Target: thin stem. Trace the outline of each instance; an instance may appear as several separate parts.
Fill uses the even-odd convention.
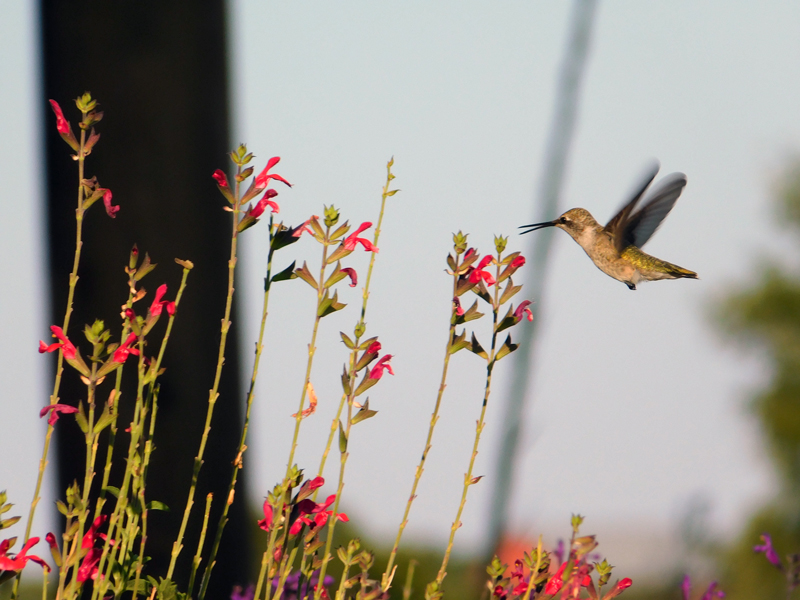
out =
[[[69,286],[67,302],[62,328],[66,335],[70,321],[75,290],[77,284],[82,245],[82,237],[84,189],[82,183],[84,176],[85,159],[84,150],[86,138],[85,130],[81,129],[79,149],[77,153],[78,163],[78,189],[76,215],[76,242],[72,269],[69,279]],[[49,449],[54,427],[48,424],[42,455],[39,462],[38,477],[28,516],[23,544],[29,540],[36,508],[41,498],[40,494],[48,459]],[[59,348],[53,391],[50,398],[50,405],[57,404],[63,370],[63,349]],[[11,595],[11,600],[17,599],[22,570],[16,576]]]
[[[536,586],[535,584],[535,580],[541,567],[543,546],[542,541],[542,536],[540,535],[538,540],[537,553],[537,559],[535,569],[531,573],[526,592],[522,600],[530,600],[531,595]]]
[[[202,559],[202,551],[204,544],[209,518],[210,510],[214,494],[210,493],[207,496],[202,529],[195,556],[193,560],[192,568],[187,591],[188,596],[190,599],[193,588],[196,574]]]
[[[425,463],[432,446],[432,441],[434,430],[439,418],[439,412],[444,392],[446,388],[446,382],[453,341],[455,337],[456,323],[455,307],[450,322],[440,384],[434,408],[432,413],[425,445],[419,463],[416,468],[414,479],[402,520],[399,526],[398,531],[386,568],[382,577],[381,586],[383,591],[387,591],[393,578],[393,567],[404,530],[407,524],[411,507],[416,497],[416,491],[423,472]],[[453,272],[453,297],[456,297],[459,275],[459,263],[460,255],[456,254],[456,267]]]
[[[228,282],[225,312],[222,323],[217,365],[213,386],[209,392],[207,413],[199,450],[194,462],[191,484],[178,536],[173,545],[170,563],[166,578],[171,579],[175,568],[178,556],[183,548],[182,543],[186,528],[193,504],[198,480],[216,402],[218,398],[218,389],[224,362],[226,342],[231,323],[230,316],[233,301],[235,268],[237,261],[237,249],[240,208],[239,181],[237,176],[241,174],[242,168],[238,166],[235,195],[236,199],[233,206],[232,231],[230,254],[228,265]]]
[[[274,251],[272,247],[273,227],[273,217],[270,215],[269,230],[270,249],[268,255],[267,269],[265,279],[265,289],[262,310],[262,317],[246,404],[246,413],[241,438],[239,443],[224,507],[218,523],[213,544],[203,576],[201,587],[198,597],[201,600],[205,597],[224,529],[227,522],[227,516],[234,499],[234,494],[239,472],[243,465],[243,455],[247,448],[246,443],[252,406],[255,395],[255,388],[261,356],[264,348],[263,342],[268,314],[269,296],[271,285],[271,277]],[[194,575],[193,571],[192,581],[187,591],[191,598]]]
[[[476,432],[468,469],[464,479],[461,501],[452,525],[448,543],[440,569],[437,575],[436,582],[440,589],[446,574],[446,570],[454,542],[454,538],[457,531],[461,526],[461,518],[466,502],[470,486],[477,482],[472,482],[472,475],[474,464],[478,454],[478,450],[481,434],[485,426],[485,416],[491,389],[492,372],[495,363],[499,302],[499,284],[495,284],[494,295],[492,306],[493,310],[492,339],[490,352],[487,358],[487,371],[484,395],[480,415],[476,425]],[[500,269],[501,253],[498,252],[496,280],[500,275]]]
[[[411,593],[412,589],[411,585],[412,585],[413,578],[416,565],[418,564],[416,560],[412,559],[409,563],[405,584],[403,590],[403,600],[409,600]]]

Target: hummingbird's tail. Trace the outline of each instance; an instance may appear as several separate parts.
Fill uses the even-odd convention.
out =
[[[699,279],[697,273],[673,264],[671,263],[666,263],[669,268],[667,272],[675,278],[684,278]]]

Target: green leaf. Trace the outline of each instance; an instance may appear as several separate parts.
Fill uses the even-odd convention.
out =
[[[513,305],[511,305],[508,310],[506,315],[503,318],[498,324],[496,328],[496,334],[504,330],[517,324],[520,321],[513,315]]]
[[[510,333],[506,339],[503,345],[500,349],[495,356],[494,360],[497,361],[501,360],[503,358],[517,349],[519,345],[512,343]]]
[[[79,403],[79,409],[77,413],[75,413],[76,422],[77,422],[81,430],[85,434],[89,434],[89,425],[86,416],[83,403],[81,400]]]
[[[389,197],[393,196],[399,191],[401,190],[397,189],[396,190],[392,190],[386,193],[386,196]]]
[[[451,254],[448,254],[447,259],[447,264],[450,269],[450,270],[454,272],[456,268],[456,262],[454,258]]]
[[[340,332],[340,337],[341,335],[342,340],[348,349],[353,349],[355,345],[353,341],[343,332]]]
[[[0,529],[8,528],[17,523],[21,518],[20,516],[16,516],[4,520],[0,520]]]
[[[250,214],[246,214],[238,224],[237,227],[237,231],[240,233],[248,229],[258,223],[259,219],[255,218]]]
[[[377,383],[379,379],[370,377],[370,371],[365,371],[364,375],[361,381],[357,387],[355,393],[356,397],[362,394]]]
[[[119,488],[112,486],[109,485],[104,488],[106,491],[116,498],[120,497],[119,496]]]
[[[300,278],[307,282],[312,288],[316,290],[318,289],[318,285],[316,280],[309,270],[305,261],[304,260],[303,266],[295,270],[296,275]]]
[[[336,284],[347,276],[347,273],[341,270],[340,262],[337,262],[336,266],[324,284],[324,288],[329,288]]]
[[[167,512],[171,512],[167,505],[159,501],[154,500],[149,502],[148,502],[146,506],[148,510],[157,510]]]
[[[337,240],[348,232],[350,228],[349,221],[346,221],[341,225],[331,234],[330,239],[334,241]]]
[[[342,454],[346,453],[348,440],[342,424],[339,420],[339,438],[338,440],[340,453]]]
[[[469,349],[475,354],[485,359],[488,359],[488,355],[478,341],[473,331],[471,341]]]
[[[501,305],[505,303],[509,300],[518,292],[522,289],[522,286],[514,286],[511,278],[509,278],[508,283],[501,296],[499,302]]]
[[[464,330],[461,334],[456,336],[451,344],[449,348],[449,353],[453,354],[469,346],[470,344],[466,339],[466,331]]]
[[[379,411],[369,410],[369,399],[367,398],[362,407],[352,418],[351,422],[353,425],[370,418],[374,416]]]
[[[341,380],[344,393],[347,397],[351,394],[350,379],[346,367],[343,367],[343,372]]]
[[[282,223],[278,225],[276,230],[272,237],[270,244],[273,252],[297,242],[300,238],[293,235],[294,230],[285,226]]]
[[[318,311],[318,314],[321,318],[338,311],[346,307],[346,304],[338,302],[338,291],[335,291],[333,297],[328,299],[326,304],[324,299]],[[326,299],[327,297],[327,291],[326,293]]]
[[[98,420],[93,429],[94,434],[100,432],[113,422],[114,418],[109,409],[107,403],[104,407],[103,412],[101,416]]]
[[[296,261],[293,261],[290,266],[286,268],[272,277],[271,281],[274,282],[289,280],[297,278],[298,276],[295,272],[295,267]]]
[[[69,511],[65,503],[61,500],[57,500],[56,502],[57,508],[58,511],[66,517]]]

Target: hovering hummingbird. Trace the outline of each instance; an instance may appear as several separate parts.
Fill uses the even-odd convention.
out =
[[[635,210],[660,168],[656,165],[635,194],[603,228],[588,211],[582,208],[571,209],[552,221],[521,226],[522,234],[548,227],[557,227],[566,231],[584,250],[598,268],[611,277],[626,284],[630,290],[635,290],[638,282],[665,279],[688,278],[698,279],[696,273],[644,253],[640,248],[648,241],[673,207],[687,182],[686,176],[682,173],[673,173],[661,179],[648,195],[639,209]]]

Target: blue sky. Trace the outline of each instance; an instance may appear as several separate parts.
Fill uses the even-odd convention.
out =
[[[662,160],[662,174],[682,170],[690,181],[680,201],[646,251],[696,271],[702,279],[644,284],[634,293],[599,272],[567,235],[556,231],[553,263],[542,304],[542,340],[535,367],[534,405],[524,418],[526,449],[513,498],[514,519],[523,534],[566,527],[571,511],[589,515],[593,532],[626,526],[670,528],[693,497],[708,498],[715,532],[731,535],[749,511],[772,492],[775,484],[747,406],[748,395],[766,376],[759,360],[747,359],[711,329],[708,316],[714,299],[733,283],[753,278],[760,256],[789,249],[768,209],[775,178],[800,141],[800,39],[796,34],[800,7],[786,3],[611,1],[599,5],[573,152],[566,175],[563,207],[585,206],[602,222],[612,215],[651,157]],[[279,196],[286,222],[297,222],[333,202],[353,221],[375,220],[386,161],[393,155],[399,189],[386,214],[367,324],[394,356],[395,377],[384,379],[370,400],[380,415],[360,426],[352,443],[344,505],[378,534],[391,535],[399,522],[436,394],[449,309],[448,279],[443,270],[453,231],[464,230],[481,251],[490,251],[493,233],[512,234],[531,219],[569,13],[569,2],[268,3],[239,1],[231,3],[232,94],[236,142],[245,140],[261,161],[280,154],[280,173],[296,185]],[[37,340],[45,338],[39,137],[41,96],[36,69],[35,19],[25,3],[3,2],[0,35],[0,62],[0,173],[3,181],[2,262],[0,374],[5,392],[0,432],[0,484],[20,507],[30,501],[44,426],[36,414],[47,398],[46,362],[36,352]],[[289,441],[289,415],[296,411],[313,311],[312,291],[295,281],[274,295],[268,335],[277,342],[267,350],[255,416],[257,433],[250,448],[251,500],[258,503],[281,475]],[[414,539],[442,545],[455,512],[479,407],[482,376],[475,358],[461,353],[454,358],[440,425],[407,532]],[[337,331],[351,329],[357,315],[346,311],[324,320],[313,381],[320,399],[319,413],[305,421],[298,458],[302,465],[315,466],[339,396],[338,377],[344,357]],[[263,230],[248,230],[242,258],[245,356],[249,361],[258,318],[266,243]],[[482,538],[490,487],[473,487],[456,546],[464,551]],[[476,472],[490,475],[503,390],[499,384]],[[303,242],[300,259],[318,260],[312,243]],[[347,289],[341,296],[356,307],[360,291]],[[525,251],[528,239],[512,236],[511,247]],[[367,264],[364,254],[352,260],[361,273]],[[509,379],[501,364],[497,379]]]

